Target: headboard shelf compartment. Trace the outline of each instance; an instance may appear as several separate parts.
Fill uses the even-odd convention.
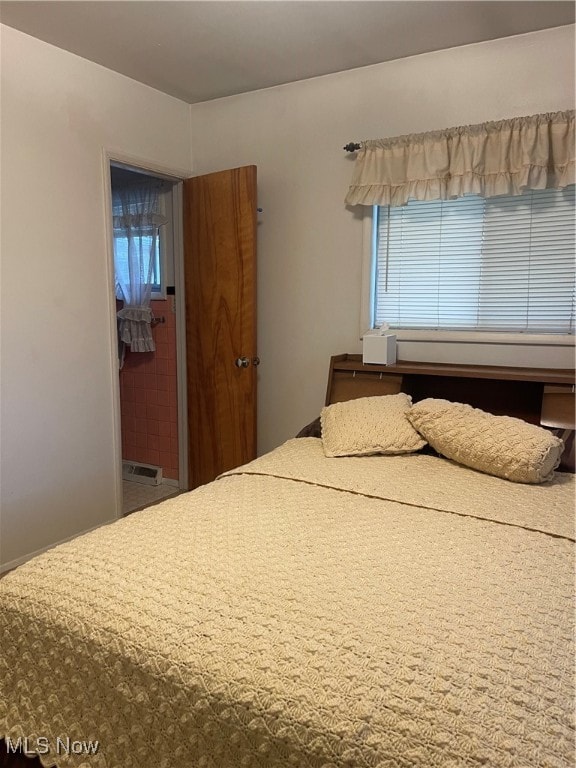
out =
[[[574,429],[574,391],[575,373],[573,369],[552,369],[486,366],[400,361],[393,365],[363,364],[361,354],[343,354],[331,357],[326,404],[367,396],[393,394],[402,391],[412,396],[414,403],[426,397],[442,398],[469,404],[495,414],[515,416],[532,423]]]

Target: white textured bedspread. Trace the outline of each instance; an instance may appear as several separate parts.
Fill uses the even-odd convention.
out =
[[[0,580],[0,734],[47,740],[53,756],[42,755],[45,766],[107,768],[564,768],[574,767],[574,477],[562,474],[543,486],[520,486],[425,455],[326,459],[318,439],[298,439],[198,490],[167,501],[53,549]],[[95,755],[66,753],[66,739],[99,742]]]

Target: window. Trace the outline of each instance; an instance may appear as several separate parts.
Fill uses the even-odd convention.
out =
[[[483,331],[534,334],[574,334],[575,254],[575,194],[572,186],[561,190],[529,191],[522,195],[484,198],[473,195],[446,201],[411,201],[404,207],[374,206],[373,326],[378,328],[384,321],[394,328]]]
[[[166,298],[167,266],[172,246],[172,225],[167,226],[172,220],[173,210],[172,205],[173,183],[150,175],[121,166],[111,165],[111,176],[115,270],[116,276],[116,299],[126,299],[125,292],[129,285],[131,294],[134,288],[129,271],[129,246],[132,254],[132,270],[138,264],[139,278],[132,274],[132,279],[143,285],[149,285],[151,290],[150,299],[162,299]],[[125,217],[129,219],[129,229]],[[132,301],[137,297],[131,296]]]
[[[155,236],[155,232],[149,231],[143,227],[139,233],[138,241],[145,260],[143,273],[148,274],[151,269],[151,282],[152,298],[158,298],[163,297],[161,246],[161,229],[160,236]],[[128,237],[124,235],[125,229],[114,229],[114,243],[115,265],[117,277],[117,284],[124,284],[129,283],[128,256]],[[121,294],[116,297],[121,300]]]

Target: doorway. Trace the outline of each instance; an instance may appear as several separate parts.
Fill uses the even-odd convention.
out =
[[[138,470],[141,477],[149,472],[158,476],[162,450],[170,452],[169,474],[162,472],[163,482],[169,480],[175,493],[199,487],[231,468],[251,461],[256,455],[256,408],[258,359],[256,341],[256,227],[257,221],[256,166],[247,166],[184,179],[135,165],[126,159],[106,154],[105,170],[111,184],[113,174],[135,174],[140,181],[144,177],[169,182],[170,195],[172,227],[165,230],[166,237],[173,240],[173,283],[167,279],[164,296],[150,297],[155,329],[168,330],[168,320],[174,321],[176,351],[147,356],[147,351],[134,351],[138,370],[119,372],[115,416],[115,452],[118,457],[118,516],[122,516],[122,478],[125,461],[149,465]],[[177,394],[166,395],[167,380],[154,387],[152,376],[165,366],[157,361],[168,358],[172,375],[175,359]],[[126,456],[125,444],[134,440],[137,460]],[[110,308],[114,337],[119,305]],[[154,344],[165,344],[164,334],[154,330]],[[111,247],[115,236],[111,214],[109,240]],[[174,476],[176,446],[178,459],[178,475]],[[133,403],[122,410],[121,401]],[[169,426],[159,424],[168,416]]]
[[[141,300],[151,313],[147,331],[151,338],[144,345],[139,337],[131,342],[121,340],[123,323],[119,323],[119,349],[118,366],[120,401],[123,515],[151,505],[186,488],[186,455],[185,441],[181,439],[183,416],[179,393],[179,374],[182,367],[177,301],[179,282],[178,258],[181,239],[181,209],[178,180],[115,162],[110,162],[116,312],[141,302],[133,300],[139,289],[134,287],[135,276],[149,287],[149,295]],[[158,217],[151,223],[151,216],[139,206],[143,188],[151,191]]]

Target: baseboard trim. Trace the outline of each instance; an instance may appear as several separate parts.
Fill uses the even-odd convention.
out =
[[[57,542],[53,543],[21,557],[0,565],[0,575],[14,569],[35,557],[51,549],[97,529],[105,525],[108,525],[116,522],[116,518],[84,530],[65,538]]]

